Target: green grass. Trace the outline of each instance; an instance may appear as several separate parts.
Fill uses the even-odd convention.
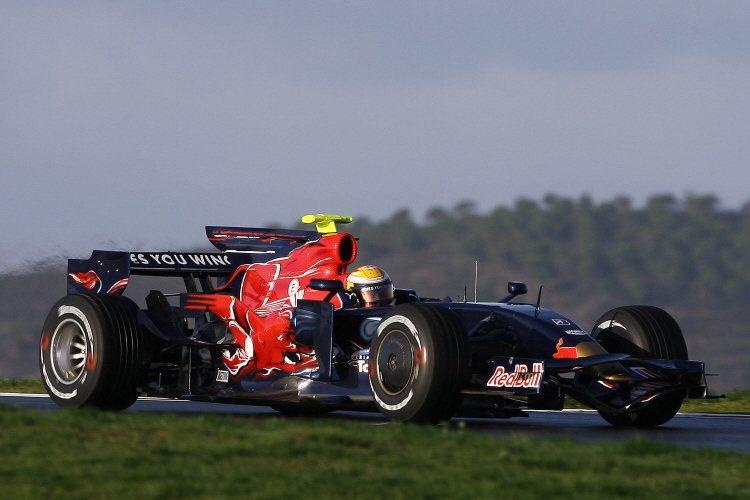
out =
[[[578,443],[563,439],[533,440],[525,437],[498,439],[463,431],[461,426],[369,425],[337,418],[313,419],[288,419],[279,417],[110,413],[88,410],[41,412],[19,407],[0,406],[0,481],[3,498],[106,499],[134,498],[143,499],[269,499],[284,498],[371,499],[514,498],[597,499],[604,498],[725,499],[750,497],[750,456],[721,450],[680,448],[636,438],[623,443]]]
[[[40,379],[26,380],[0,379],[0,393],[18,393],[41,394],[47,393]]]
[[[734,390],[726,393],[726,398],[720,399],[689,399],[684,402],[681,411],[686,412],[723,413],[750,413],[750,390],[742,389],[744,390]]]

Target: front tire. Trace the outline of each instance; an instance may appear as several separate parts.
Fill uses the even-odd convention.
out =
[[[139,396],[138,387],[148,360],[149,342],[137,321],[138,308],[132,301],[124,297],[104,294],[76,294],[64,297],[57,302],[49,314],[44,326],[40,344],[40,368],[43,382],[51,398],[61,407],[68,408],[90,405],[109,410],[122,410],[132,405]]]
[[[370,384],[376,404],[382,414],[392,420],[399,421],[433,422],[450,419],[456,412],[462,401],[460,390],[467,384],[470,373],[470,359],[468,338],[462,325],[454,313],[445,308],[418,303],[407,303],[395,307],[382,319],[370,348]]]
[[[676,321],[665,311],[655,306],[626,306],[610,310],[598,319],[591,334],[608,352],[628,354],[633,357],[643,359],[655,359],[688,360],[688,353],[682,332]],[[598,410],[604,421],[616,426],[627,426],[650,427],[661,425],[672,419],[679,410],[687,394],[684,389],[664,394],[648,402],[639,410],[627,413],[614,413]]]

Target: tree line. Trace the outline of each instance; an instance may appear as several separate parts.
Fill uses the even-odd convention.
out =
[[[681,199],[669,194],[651,196],[643,206],[637,207],[625,196],[597,203],[588,196],[572,199],[549,194],[540,201],[522,198],[512,206],[499,206],[484,214],[478,212],[474,203],[464,201],[451,209],[434,208],[427,213],[423,223],[417,223],[407,209],[399,210],[386,220],[374,222],[366,218],[357,219],[347,230],[360,238],[360,263],[364,259],[383,266],[405,286],[425,288],[432,294],[453,293],[464,285],[473,290],[475,266],[481,270],[477,283],[478,292],[488,300],[504,293],[507,279],[521,279],[577,293],[602,294],[632,303],[671,302],[689,297],[693,300],[729,300],[750,296],[750,202],[738,210],[723,210],[717,197],[710,195],[687,195]]]
[[[721,374],[710,381],[717,391],[750,386],[750,367],[745,356],[750,348],[750,332],[745,315],[750,292],[750,203],[736,210],[722,210],[717,197],[688,195],[680,199],[671,195],[652,196],[640,207],[623,197],[597,203],[587,196],[573,199],[550,195],[540,200],[523,199],[481,214],[473,203],[463,202],[451,208],[433,208],[418,222],[408,210],[398,210],[385,220],[373,221],[361,216],[343,229],[359,238],[359,253],[355,265],[376,264],[387,270],[397,287],[416,289],[421,296],[473,300],[476,270],[476,297],[485,302],[505,297],[507,280],[527,281],[531,290],[525,301],[536,302],[538,286],[545,285],[542,305],[564,314],[588,329],[601,314],[612,307],[631,304],[648,304],[666,308],[677,320],[685,334],[692,358],[708,362],[710,372]],[[0,378],[38,378],[37,347],[42,323],[54,301],[65,294],[65,263],[52,266],[31,265],[26,273],[0,276]],[[149,289],[162,287],[140,278],[128,287],[132,297],[143,300]]]

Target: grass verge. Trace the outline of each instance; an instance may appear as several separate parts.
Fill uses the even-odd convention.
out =
[[[0,393],[18,393],[41,394],[46,394],[46,391],[42,382],[40,379],[22,380],[8,379],[0,379]]]
[[[719,399],[689,399],[684,402],[680,411],[687,412],[724,413],[750,413],[750,390],[743,389],[741,390],[734,390],[727,393],[725,398]]]
[[[17,499],[44,498],[66,499],[97,498],[181,499],[372,498],[554,498],[559,499],[640,498],[750,498],[750,455],[707,449],[686,449],[636,438],[622,443],[578,443],[563,439],[532,440],[528,438],[494,439],[461,430],[460,426],[422,426],[394,424],[368,426],[336,418],[296,419],[243,416],[108,413],[88,409],[40,413],[29,409],[0,405],[0,479],[4,497]]]

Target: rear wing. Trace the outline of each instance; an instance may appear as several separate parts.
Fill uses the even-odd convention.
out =
[[[272,254],[276,256],[285,256],[294,249],[309,241],[317,239],[322,235],[316,231],[298,230],[299,231],[254,228],[207,226],[206,233],[209,240],[216,248],[222,251],[255,253],[256,254]]]
[[[100,293],[121,294],[127,286],[131,275],[191,277],[226,277],[242,265],[265,262],[288,255],[292,250],[318,238],[322,235],[315,231],[297,231],[255,228],[208,226],[205,230],[209,240],[221,252],[129,252],[94,250],[89,259],[68,259],[67,293]]]

